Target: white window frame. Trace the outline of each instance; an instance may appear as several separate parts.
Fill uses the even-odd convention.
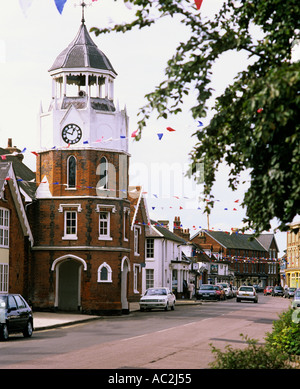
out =
[[[154,259],[154,238],[147,238],[146,241],[146,258]],[[150,242],[152,242],[152,247],[148,247],[148,242],[152,241]],[[152,251],[152,255],[150,256],[148,255],[149,251]]]
[[[0,293],[8,293],[9,277],[9,264],[5,263],[0,263]]]
[[[123,225],[123,240],[125,241],[129,241],[128,236],[126,236],[126,231],[128,231],[128,221],[130,213],[130,208],[126,207],[124,207],[123,212],[124,212]]]
[[[154,269],[146,269],[146,289],[153,287],[154,287]]]
[[[99,235],[98,240],[112,240],[112,238],[110,234],[110,211],[106,210],[101,210],[99,213]],[[101,223],[104,223],[102,222],[106,222],[106,228],[107,232],[105,234],[101,233]],[[106,219],[101,219],[101,215],[102,215],[106,213],[107,217]]]
[[[0,208],[0,247],[9,248],[9,236],[10,218],[10,213],[8,209],[4,208]]]
[[[138,281],[140,270],[140,265],[138,264],[134,264],[133,267],[134,284],[133,286],[134,292],[135,293],[139,293],[138,286]]]
[[[96,208],[96,212],[99,213],[98,227],[98,231],[99,237],[98,235],[98,240],[113,240],[113,238],[111,235],[111,213],[115,213],[116,212],[116,208],[114,205],[98,204],[97,204]],[[101,228],[100,230],[101,220],[101,213],[103,213],[103,212],[107,213],[108,216],[107,221],[107,234],[101,234]]]
[[[105,262],[98,267],[97,274],[97,282],[100,283],[111,283],[112,281],[112,270],[110,266]],[[107,270],[107,279],[105,280],[101,279],[101,272],[103,268],[106,268]]]
[[[141,227],[139,226],[134,226],[133,232],[134,234],[134,255],[139,256],[140,256],[139,249],[139,236],[141,233]]]
[[[65,210],[64,213],[64,235],[62,239],[65,240],[77,240],[78,238],[77,234],[78,230],[78,214],[76,210]],[[75,215],[75,227],[71,227],[74,228],[75,228],[75,233],[67,233],[67,217],[68,213]],[[72,219],[69,220],[73,220],[73,217]]]

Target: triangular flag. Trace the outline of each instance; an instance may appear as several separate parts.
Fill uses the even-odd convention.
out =
[[[63,9],[65,4],[67,0],[54,0],[55,2],[55,4],[60,14],[62,14]]]
[[[25,16],[26,18],[27,16],[27,12],[30,7],[31,7],[33,0],[19,0],[19,3],[22,10]]]
[[[197,8],[199,10],[202,4],[203,0],[194,0]]]
[[[166,129],[171,132],[176,131],[176,130],[170,127],[167,127]]]
[[[131,137],[136,137],[137,135],[138,130],[134,131],[131,135]]]
[[[33,151],[31,153],[37,156],[38,156],[38,153]]]
[[[203,126],[203,123],[200,121],[198,121],[198,127]]]
[[[163,136],[163,133],[159,133],[157,134],[159,139],[160,140],[161,140]]]
[[[1,155],[1,159],[3,160],[6,160],[6,155]]]

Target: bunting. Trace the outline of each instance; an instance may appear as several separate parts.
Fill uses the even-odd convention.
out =
[[[54,0],[55,2],[55,4],[60,14],[62,14],[64,6],[67,0]]]
[[[194,0],[197,8],[199,10],[202,4],[203,0]]]

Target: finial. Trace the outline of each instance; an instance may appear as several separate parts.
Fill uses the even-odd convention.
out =
[[[80,5],[82,8],[82,20],[81,21],[83,25],[85,23],[84,14],[84,7],[86,7],[86,4],[83,0]]]

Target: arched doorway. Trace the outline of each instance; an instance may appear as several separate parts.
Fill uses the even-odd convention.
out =
[[[60,310],[69,311],[76,311],[80,309],[81,303],[81,277],[82,269],[87,270],[86,262],[82,259],[73,255],[66,255],[55,260],[52,265],[52,270],[56,269],[56,283],[55,306],[57,308]]]
[[[128,273],[130,270],[130,266],[129,261],[127,257],[123,257],[121,265],[121,294],[122,312],[125,313],[129,313],[129,306],[127,298],[128,278]]]

